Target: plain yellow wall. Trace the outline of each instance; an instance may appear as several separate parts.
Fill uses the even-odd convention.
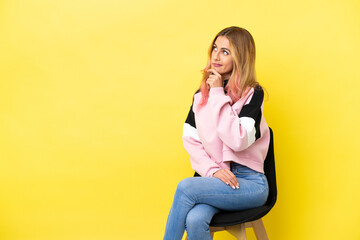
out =
[[[180,180],[193,174],[188,155],[182,146],[182,126],[201,76],[200,70],[205,66],[207,49],[214,35],[223,28],[233,25],[244,27],[253,34],[257,47],[257,78],[270,94],[263,113],[274,131],[278,188],[278,202],[272,211],[263,219],[270,239],[360,239],[360,197],[359,125],[360,81],[360,4],[358,0],[316,1],[168,1],[162,0],[142,1],[34,0],[30,1],[4,0],[0,2],[0,240],[70,240],[161,239],[176,186]],[[225,233],[218,233],[216,239],[234,239]],[[255,235],[249,230],[251,240]]]

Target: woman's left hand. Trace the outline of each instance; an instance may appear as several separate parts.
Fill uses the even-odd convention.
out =
[[[206,81],[206,82],[211,88],[214,87],[223,87],[223,83],[222,76],[214,69],[209,69],[206,71],[211,73]]]
[[[212,176],[218,178],[226,184],[233,188],[234,189],[239,189],[239,184],[237,179],[235,175],[228,169],[219,169],[221,170],[217,170]]]

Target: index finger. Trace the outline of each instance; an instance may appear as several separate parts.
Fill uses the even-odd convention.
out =
[[[218,76],[221,77],[221,75],[214,69],[209,69],[206,71],[210,72],[209,71],[213,73],[213,74]]]
[[[226,172],[231,176],[231,180],[233,184],[237,187],[239,186],[239,185],[238,181],[236,177],[229,169],[225,169]]]

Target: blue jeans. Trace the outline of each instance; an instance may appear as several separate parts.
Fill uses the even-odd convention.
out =
[[[224,183],[220,179],[213,177],[192,177],[184,179],[178,184],[172,205],[168,216],[164,238],[164,240],[181,240],[185,230],[186,229],[189,240],[203,240],[212,239],[209,229],[209,225],[213,216],[222,210],[227,211],[233,211],[252,208],[264,205],[268,196],[268,183],[265,175],[240,164],[235,163],[231,163],[231,170],[237,178],[239,185],[239,189],[233,189]]]

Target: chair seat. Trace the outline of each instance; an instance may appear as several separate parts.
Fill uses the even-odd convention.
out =
[[[271,210],[272,206],[268,206],[264,205],[266,206],[262,206],[250,209],[243,210],[239,211],[235,211],[231,212],[223,211],[214,215],[214,216],[210,224],[210,226],[215,227],[221,227],[234,225],[256,220],[261,218],[264,216]]]

